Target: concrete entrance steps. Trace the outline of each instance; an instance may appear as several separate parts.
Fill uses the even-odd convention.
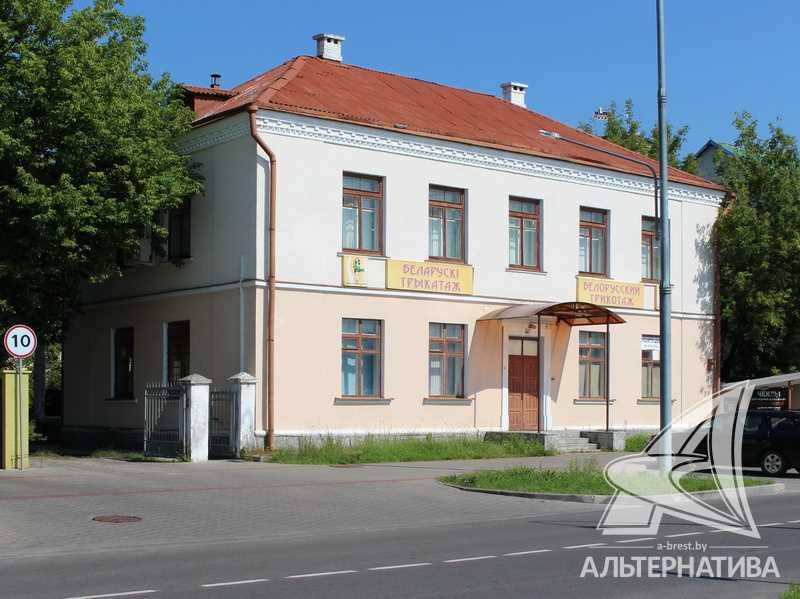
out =
[[[591,452],[599,451],[596,443],[591,442],[588,438],[581,436],[581,431],[573,430],[562,430],[558,431],[548,431],[544,432],[528,431],[515,431],[487,432],[484,439],[491,440],[501,440],[505,437],[514,436],[522,436],[528,439],[538,441],[544,445],[546,449],[557,451],[562,453]]]

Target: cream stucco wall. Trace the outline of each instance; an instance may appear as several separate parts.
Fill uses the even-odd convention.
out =
[[[143,425],[143,401],[145,384],[160,383],[164,377],[164,327],[167,322],[190,320],[190,371],[199,373],[211,379],[216,384],[226,384],[226,379],[239,371],[239,291],[232,290],[214,293],[197,293],[162,299],[93,306],[73,322],[64,347],[64,383],[65,387],[64,422],[65,427],[91,426],[140,429]],[[112,367],[113,329],[128,326],[134,327],[134,401],[112,399]],[[255,318],[255,289],[245,289],[246,322],[252,323]],[[249,325],[245,332],[245,342],[250,351],[245,355],[255,356],[256,331]],[[245,370],[254,371],[255,365],[251,362],[245,364]]]

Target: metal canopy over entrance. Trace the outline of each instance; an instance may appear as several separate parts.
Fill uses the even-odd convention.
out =
[[[606,325],[605,370],[605,428],[609,431],[610,409],[609,326],[613,324],[621,324],[625,322],[623,318],[608,308],[591,303],[574,301],[549,304],[526,304],[510,306],[493,311],[483,316],[479,320],[531,319],[536,316],[537,322],[536,332],[538,349],[542,347],[541,328],[541,320],[542,316],[556,319],[556,325],[563,322],[570,326]],[[541,404],[541,386],[542,378],[540,370],[540,360],[537,359],[536,373],[537,403]],[[541,406],[537,406],[537,413],[541,414]],[[540,424],[537,429],[542,429]]]

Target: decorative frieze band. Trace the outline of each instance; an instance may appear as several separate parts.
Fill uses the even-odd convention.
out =
[[[315,140],[322,142],[422,158],[593,186],[649,195],[653,195],[653,185],[647,178],[630,176],[588,167],[582,167],[554,160],[550,160],[503,151],[426,138],[315,118],[281,113],[260,113],[257,119],[259,131],[268,134]],[[250,131],[247,119],[238,115],[193,131],[177,143],[181,153],[191,153],[247,135]],[[697,187],[673,183],[670,186],[670,199],[719,206],[724,193]]]

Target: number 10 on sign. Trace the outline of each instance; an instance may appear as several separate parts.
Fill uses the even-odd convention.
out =
[[[37,338],[35,333],[29,326],[22,324],[16,324],[7,329],[3,339],[6,352],[11,356],[17,359],[16,385],[17,393],[17,429],[16,462],[18,469],[22,469],[24,464],[22,434],[23,436],[23,412],[24,406],[22,394],[22,360],[35,352],[37,345]]]

